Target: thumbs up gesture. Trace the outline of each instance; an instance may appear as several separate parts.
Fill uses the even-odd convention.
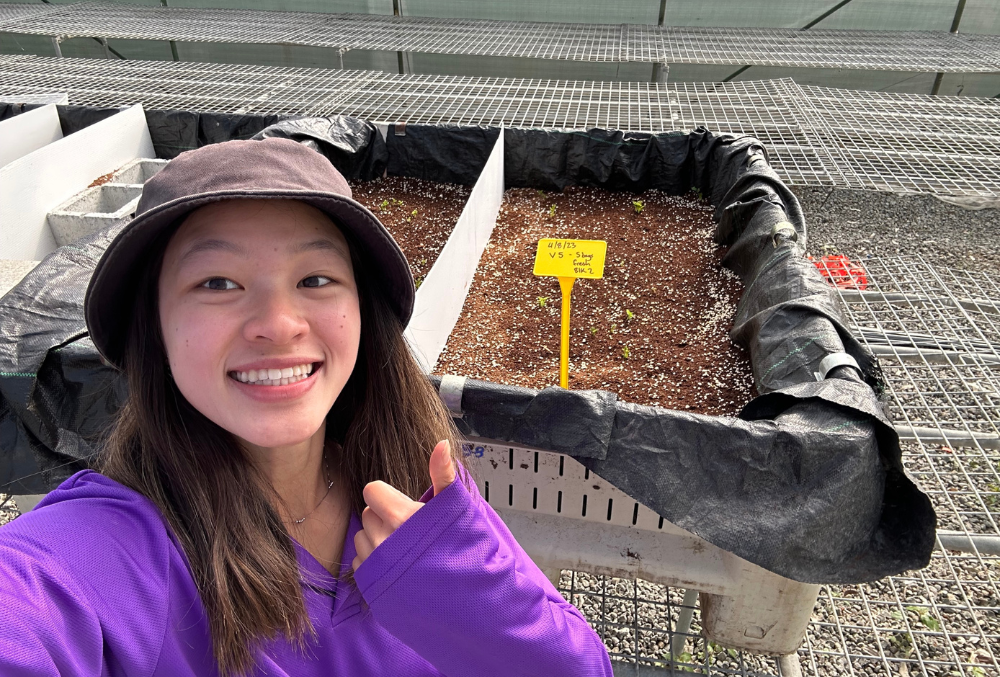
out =
[[[385,482],[375,481],[367,484],[362,492],[367,506],[361,515],[362,529],[357,532],[354,539],[357,554],[352,563],[352,567],[356,571],[372,552],[377,547],[418,510],[425,504],[415,501]],[[455,480],[456,474],[450,451],[450,444],[446,439],[436,444],[429,461],[429,469],[435,497]]]

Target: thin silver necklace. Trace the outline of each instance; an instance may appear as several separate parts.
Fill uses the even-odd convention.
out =
[[[327,487],[326,491],[316,506],[308,514],[297,520],[293,520],[294,524],[301,524],[318,509],[320,505],[324,502],[330,491],[334,482],[330,479],[328,465],[325,454],[324,452],[324,463],[325,479],[327,482]]]

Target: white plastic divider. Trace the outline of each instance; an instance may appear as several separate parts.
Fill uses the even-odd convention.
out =
[[[56,106],[51,104],[15,116],[0,122],[0,168],[22,157],[63,137]]]
[[[56,243],[46,219],[48,212],[88,186],[93,180],[120,167],[129,161],[141,157],[156,157],[142,106],[138,104],[106,119],[36,150],[0,168],[0,259],[39,260],[56,248]]]
[[[432,371],[460,315],[481,256],[489,240],[497,219],[504,192],[504,133],[502,129],[491,153],[449,238],[417,292],[413,315],[405,333],[412,352],[426,373]]]

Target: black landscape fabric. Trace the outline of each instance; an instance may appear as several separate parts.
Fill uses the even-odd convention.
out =
[[[621,402],[612,392],[535,390],[469,380],[463,393],[461,427],[468,434],[566,453],[671,522],[734,554],[790,579],[814,583],[864,582],[926,565],[934,543],[935,515],[928,500],[903,473],[899,442],[878,398],[881,385],[877,363],[847,331],[834,292],[804,255],[807,230],[797,201],[769,167],[763,146],[753,138],[716,135],[702,129],[689,134],[631,134],[602,130],[580,133],[534,130],[505,130],[506,185],[555,189],[574,184],[636,191],[657,188],[677,195],[696,187],[716,205],[717,243],[730,247],[723,263],[741,277],[745,286],[731,336],[750,351],[758,396],[736,417],[711,417]],[[0,301],[0,491],[17,494],[46,492],[86,464],[126,392],[119,374],[102,363],[85,330],[82,300],[92,269],[115,233],[106,231],[50,255]],[[332,128],[340,140],[320,151],[361,178],[377,177],[387,165],[389,173],[472,184],[497,135],[496,130],[427,126],[389,127],[385,140],[369,125],[346,122],[255,120],[250,116],[211,116],[150,110],[157,122],[158,152],[170,145],[198,145],[221,140],[277,133],[307,140]],[[824,356],[849,353],[861,368],[839,367],[819,381],[815,375]]]

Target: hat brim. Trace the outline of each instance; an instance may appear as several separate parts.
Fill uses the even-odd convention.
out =
[[[398,245],[378,219],[360,203],[339,194],[309,191],[271,190],[253,191],[224,191],[188,196],[161,205],[134,218],[110,244],[94,270],[85,297],[85,319],[93,342],[105,360],[121,369],[128,326],[135,303],[138,281],[151,255],[149,245],[169,229],[175,228],[183,217],[198,208],[216,202],[240,199],[288,199],[301,201],[322,211],[363,250],[361,258],[380,268],[374,278],[381,284],[387,300],[404,328],[408,323],[413,309],[415,289],[408,263]]]

